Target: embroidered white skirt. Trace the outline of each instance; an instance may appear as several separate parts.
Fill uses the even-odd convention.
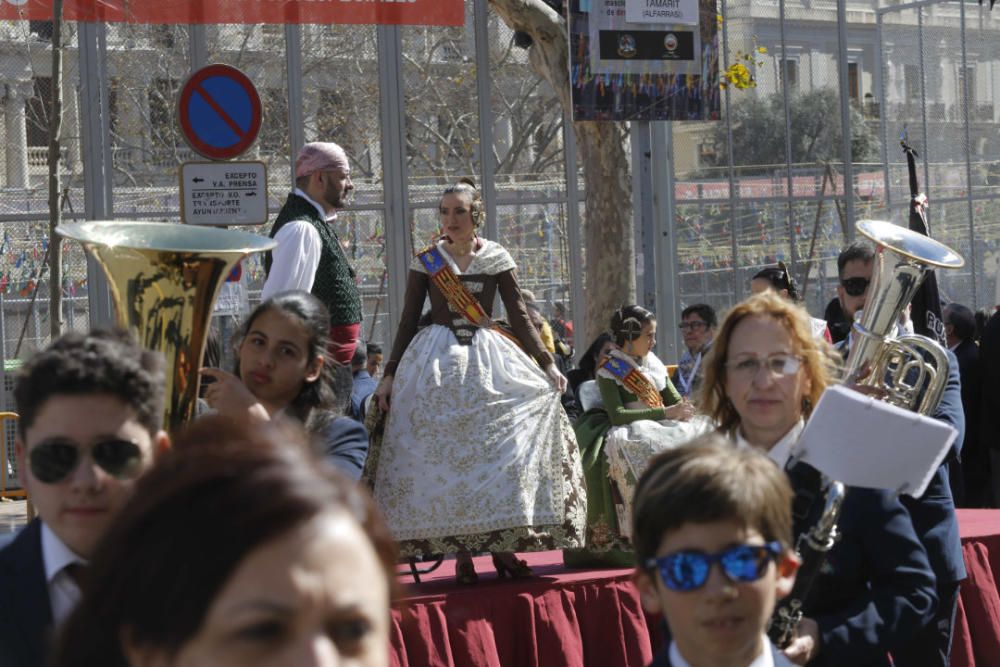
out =
[[[619,531],[625,537],[631,539],[633,500],[638,480],[652,458],[658,453],[678,447],[714,429],[713,423],[706,417],[699,415],[686,422],[667,420],[659,421],[641,420],[625,425],[612,427],[606,435],[604,450],[609,466],[609,476],[617,486],[624,504],[619,513]]]
[[[582,546],[586,513],[584,481],[575,437],[556,391],[542,369],[512,341],[491,330],[478,330],[469,345],[460,345],[449,328],[432,324],[418,333],[407,348],[395,375],[390,410],[382,444],[369,475],[374,478],[374,495],[404,555],[474,551],[528,551]]]

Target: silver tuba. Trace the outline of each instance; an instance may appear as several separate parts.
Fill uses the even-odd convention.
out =
[[[871,282],[860,320],[853,324],[851,349],[846,363],[845,381],[878,388],[885,392],[884,400],[894,405],[924,414],[930,414],[936,409],[946,385],[948,362],[945,350],[939,343],[924,336],[912,334],[895,337],[896,324],[902,311],[910,302],[929,270],[936,268],[961,268],[965,260],[949,247],[924,235],[886,221],[862,220],[856,224],[857,230],[876,244]]]
[[[199,372],[215,301],[221,287],[236,263],[249,254],[273,248],[277,244],[272,239],[248,233],[182,224],[146,222],[101,221],[59,225],[55,230],[61,236],[78,241],[106,273],[117,316],[117,324],[133,333],[142,347],[164,353],[166,363],[165,426],[174,429],[190,419],[194,410],[199,382]]]
[[[936,409],[947,382],[948,359],[944,348],[937,342],[920,335],[894,336],[899,315],[913,297],[929,270],[936,268],[960,268],[965,261],[950,248],[926,236],[888,222],[863,219],[855,225],[860,233],[875,242],[872,278],[861,319],[853,324],[851,349],[846,364],[845,382],[854,382],[883,389],[886,402],[927,415]],[[767,631],[768,635],[779,648],[785,648],[794,638],[803,615],[803,606],[812,586],[839,536],[838,521],[847,491],[843,483],[820,475],[819,485],[824,502],[815,502],[808,523],[812,528],[798,537],[796,549],[802,563],[791,593],[777,603]]]

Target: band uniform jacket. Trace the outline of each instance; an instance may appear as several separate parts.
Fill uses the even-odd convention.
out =
[[[818,621],[821,651],[809,664],[833,667],[891,665],[886,653],[901,646],[930,621],[937,607],[936,581],[925,550],[915,531],[909,515],[892,493],[882,490],[848,487],[838,524],[842,536],[829,553],[804,602],[804,615]],[[822,502],[820,473],[806,463],[799,463],[786,470],[795,494],[793,509],[794,534],[799,535],[813,527],[808,523],[814,519],[813,504]]]
[[[25,527],[10,544],[0,550],[0,666],[5,667],[39,667],[45,664],[48,653],[53,619],[43,561],[41,542],[41,522],[36,518]]]

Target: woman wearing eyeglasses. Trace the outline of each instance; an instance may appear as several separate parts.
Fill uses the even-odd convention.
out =
[[[686,441],[711,428],[706,420],[691,420],[694,415],[693,406],[681,397],[667,375],[666,368],[652,351],[656,341],[656,320],[651,312],[637,305],[628,305],[617,310],[611,318],[610,330],[615,346],[597,363],[596,382],[602,403],[589,410],[578,420],[575,429],[582,456],[588,491],[588,520],[585,549],[564,550],[564,562],[571,567],[613,566],[628,567],[633,559],[628,540],[629,521],[619,526],[619,511],[628,516],[635,483],[645,464],[654,454]]]
[[[785,264],[779,260],[777,267],[766,267],[755,274],[751,280],[751,293],[756,294],[771,289],[783,297],[795,303],[801,303],[801,297],[798,292],[794,281]],[[829,343],[833,342],[826,320],[810,316],[812,335],[818,339],[822,339]]]
[[[901,646],[931,618],[937,602],[933,576],[924,550],[902,505],[889,492],[849,487],[839,521],[841,535],[806,598],[798,634],[784,652],[796,664],[868,666],[889,664],[887,653]],[[736,305],[726,316],[706,361],[702,408],[739,447],[753,447],[763,451],[780,466],[785,467],[797,496],[792,506],[797,536],[813,527],[807,524],[813,502],[821,501],[819,472],[804,463],[788,465],[805,422],[830,380],[829,369],[838,361],[828,344],[815,340],[805,311],[769,290]]]

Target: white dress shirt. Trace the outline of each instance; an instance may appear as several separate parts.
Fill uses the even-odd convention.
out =
[[[74,564],[87,565],[86,561],[75,554],[43,521],[41,527],[41,544],[43,561],[54,626],[58,627],[70,614],[79,602],[81,597],[81,591],[77,584],[67,571],[66,567]]]
[[[272,250],[272,261],[270,271],[261,292],[261,300],[264,301],[278,293],[293,290],[311,291],[321,256],[322,243],[319,233],[313,225],[308,222],[299,220],[286,223],[274,236],[279,245]],[[335,219],[336,215],[328,216],[324,208],[299,188],[295,188],[292,193],[303,198],[316,208],[321,218],[328,220]]]
[[[804,421],[800,419],[767,453],[768,457],[772,459],[777,465],[783,469],[794,452],[795,446],[804,428]],[[738,448],[751,448],[753,447],[743,436],[738,428],[736,431],[736,441]]]
[[[792,663],[782,654],[774,649],[767,636],[762,637],[763,645],[763,651],[746,667],[791,667]],[[669,650],[669,658],[671,667],[692,667],[681,655],[677,646],[676,642],[672,641]]]

